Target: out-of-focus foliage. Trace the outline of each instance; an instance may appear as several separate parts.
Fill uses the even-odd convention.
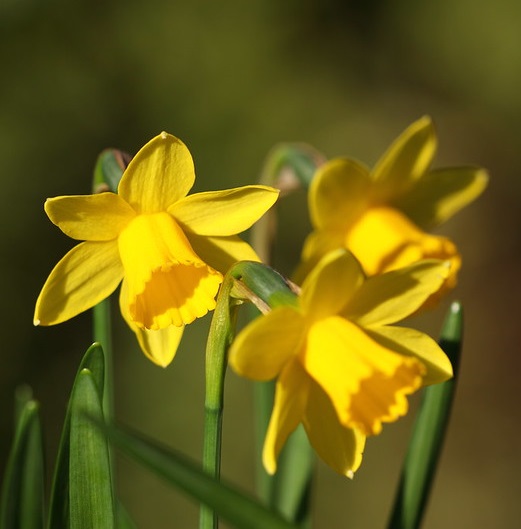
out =
[[[45,197],[90,192],[92,170],[98,153],[107,146],[134,152],[148,139],[164,129],[185,140],[196,162],[197,191],[255,183],[267,150],[280,141],[306,141],[328,156],[347,155],[372,163],[402,128],[424,114],[432,115],[441,139],[438,166],[474,163],[489,169],[492,183],[484,196],[464,214],[442,229],[455,240],[463,256],[463,268],[456,296],[465,303],[467,332],[459,387],[451,427],[425,529],[447,526],[515,528],[521,515],[513,469],[519,466],[517,406],[520,333],[516,320],[520,295],[518,272],[521,265],[519,147],[521,132],[520,6],[513,0],[491,3],[467,0],[411,1],[262,0],[211,2],[126,1],[4,0],[0,3],[0,181],[4,198],[0,212],[0,285],[4,302],[0,307],[3,340],[0,397],[5,409],[10,411],[14,386],[28,381],[40,402],[49,455],[55,453],[69,388],[81,355],[91,339],[89,314],[53,329],[32,329],[31,319],[36,296],[56,260],[72,245],[47,222],[42,208]],[[201,450],[204,321],[185,337],[174,366],[165,371],[148,364],[122,324],[116,337],[116,414],[127,423],[197,458]],[[319,473],[316,518],[332,529],[346,525],[341,515],[331,520],[330,512],[344,511],[355,528],[361,519],[370,526],[381,526],[389,510],[409,427],[406,421],[369,444],[365,467],[353,483],[343,483],[326,471]],[[176,518],[182,528],[197,519],[197,508],[125,462],[119,465],[124,497],[139,525],[162,528],[162,520]],[[251,484],[251,450],[243,418],[250,408],[248,384],[229,376],[223,461],[223,476]],[[281,204],[281,233],[275,265],[289,273],[309,226],[302,193]],[[7,410],[0,421],[0,465],[3,469],[12,427]],[[443,310],[424,324],[437,336]]]

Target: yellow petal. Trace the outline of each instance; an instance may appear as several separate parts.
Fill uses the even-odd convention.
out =
[[[133,207],[137,213],[154,213],[164,211],[171,205],[188,194],[195,181],[195,175],[193,161],[189,151],[182,141],[171,135],[164,132],[154,138],[141,148],[132,160],[125,171],[118,187],[118,194]]]
[[[432,258],[452,261],[454,278],[451,283],[455,285],[455,274],[459,266],[460,258],[454,244],[447,238],[428,234],[420,230],[401,213],[396,209],[385,207],[375,207],[366,211],[350,229],[346,236],[345,246],[352,251],[362,265],[367,275],[380,274],[387,271],[403,267],[423,259]]]
[[[311,382],[310,391],[306,410],[303,421],[308,437],[314,449],[322,460],[337,472],[351,478],[360,466],[364,449],[366,437],[360,432],[351,428],[347,428],[340,423],[336,412],[330,399],[318,384]]]
[[[345,234],[347,232],[340,230],[325,230],[316,230],[309,234],[305,241],[303,246],[302,259],[306,261],[314,257],[316,257],[314,265],[326,254],[340,248],[344,248]]]
[[[240,332],[232,343],[229,354],[229,361],[232,368],[240,375],[256,380],[269,380],[277,376],[287,362],[297,354],[304,338],[304,321],[301,315],[295,310],[289,307],[280,307],[274,309],[266,315],[256,318]]]
[[[172,217],[167,212],[149,215],[140,215],[130,222],[119,236],[119,248],[129,289],[129,312],[133,321],[140,327],[155,330],[165,328],[171,325],[179,326],[190,323],[195,319],[204,315],[215,307],[215,297],[223,276],[203,262],[193,250],[183,232]]]
[[[77,196],[64,196],[48,199],[45,203],[45,210],[50,220],[71,238],[79,240],[96,241],[106,241],[115,239],[121,231],[136,214],[131,207],[118,195],[109,192],[91,195]]]
[[[366,435],[377,435],[382,431],[382,423],[393,422],[408,412],[408,405],[407,396],[417,390],[421,386],[424,369],[422,364],[413,358],[408,358],[397,365],[392,376],[386,376],[382,371],[375,371],[372,376],[361,381],[358,393],[352,397],[349,421],[350,425],[361,430]]]
[[[330,317],[313,324],[309,330],[306,348],[301,360],[306,371],[321,387],[327,394],[331,400],[341,423],[346,427],[357,428],[366,435],[380,433],[381,423],[393,421],[407,412],[407,404],[406,395],[416,390],[421,384],[421,378],[424,371],[423,365],[414,358],[402,356],[381,346],[355,325],[341,317]]]
[[[325,230],[317,230],[308,235],[304,243],[302,254],[302,259],[293,275],[293,279],[297,284],[301,284],[307,276],[320,260],[323,256],[332,251],[345,247],[345,231],[339,230]]]
[[[424,260],[404,268],[368,278],[364,284],[358,289],[343,312],[344,316],[363,327],[370,326],[379,326],[397,322],[411,315],[423,305],[426,300],[444,284],[449,274],[449,267],[447,262],[436,260]]]
[[[132,320],[129,312],[128,291],[128,286],[126,281],[124,280],[121,287],[120,298],[120,310],[126,322],[134,333],[143,352],[152,362],[162,367],[167,367],[172,361],[176,353],[184,331],[184,326],[179,327],[171,325],[163,329],[155,330],[144,329],[137,326]]]
[[[377,163],[372,174],[375,183],[374,192],[374,198],[377,203],[385,203],[400,196],[410,188],[428,169],[431,163],[437,147],[436,135],[430,118],[425,116],[412,124],[396,139]]]
[[[423,380],[423,385],[427,385],[439,383],[449,379],[453,376],[453,370],[449,359],[439,345],[431,338],[427,335],[414,329],[394,326],[383,326],[365,330],[371,337],[383,346],[404,355],[414,356],[419,359],[426,368],[426,373]]]
[[[410,191],[393,204],[402,211],[419,226],[425,229],[430,229],[447,220],[464,207],[476,199],[486,187],[488,182],[488,175],[485,170],[469,167],[459,167],[436,170],[426,174],[420,179]]]
[[[309,379],[297,360],[286,365],[281,374],[276,384],[275,401],[264,444],[262,457],[264,466],[268,473],[273,475],[276,471],[278,456],[288,437],[295,429],[302,420],[308,399]]]
[[[364,210],[367,205],[371,183],[368,169],[354,160],[337,158],[327,162],[318,169],[310,185],[308,197],[310,216],[314,228],[340,229],[347,226]]]
[[[247,186],[226,190],[193,194],[180,200],[171,206],[168,211],[175,217],[178,222],[190,231],[199,235],[214,236],[227,236],[237,234],[249,228],[274,204],[278,197],[279,191],[270,187],[258,185],[256,186]]]
[[[313,319],[318,319],[337,314],[345,307],[351,297],[364,281],[365,276],[359,263],[350,252],[341,249],[329,253],[323,258],[308,276],[302,285],[301,300],[301,305],[304,313]]]
[[[187,231],[186,235],[194,251],[207,263],[213,268],[224,274],[236,262],[245,260],[258,262],[260,260],[257,254],[249,244],[237,236],[221,237],[209,237],[196,235]]]
[[[65,321],[92,307],[110,295],[117,287],[123,276],[123,268],[118,253],[118,247],[115,241],[107,242],[87,242],[81,243],[68,252],[58,263],[52,271],[44,285],[36,303],[34,318],[34,325],[54,325]]]

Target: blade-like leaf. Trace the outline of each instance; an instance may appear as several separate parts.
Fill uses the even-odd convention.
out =
[[[96,427],[89,418],[93,418],[99,421],[103,421],[102,405],[97,385],[91,371],[84,369],[78,374],[75,382],[70,403],[70,437],[69,478],[70,520],[70,529],[114,529],[114,511],[110,461],[107,441],[103,431]]]
[[[15,391],[14,414],[14,430],[16,433],[17,426],[20,418],[25,409],[27,404],[33,399],[33,395],[32,388],[29,386],[24,384],[17,387]]]
[[[107,429],[109,439],[125,453],[168,482],[216,511],[219,517],[238,529],[293,529],[297,528],[260,504],[231,486],[220,482],[207,475],[200,466],[182,455],[164,447],[136,433],[112,426]]]
[[[69,467],[70,445],[70,421],[71,405],[70,402],[64,422],[57,458],[55,465],[51,494],[48,521],[47,525],[48,529],[69,529]],[[83,358],[80,365],[77,376],[77,378],[84,368],[90,371],[98,389],[100,400],[102,399],[104,378],[104,356],[103,351],[100,345],[95,343],[88,349]]]
[[[303,428],[299,427],[289,438],[279,457],[276,475],[270,476],[264,469],[261,456],[265,437],[273,405],[274,389],[274,381],[255,383],[255,409],[256,475],[257,492],[264,503],[277,512],[281,513],[286,519],[303,527],[309,527],[311,510],[310,493],[312,484],[315,456]]]
[[[310,493],[312,482],[315,457],[303,427],[300,425],[290,437],[279,457],[278,468],[275,476],[274,488],[270,506],[285,516],[289,520],[303,527],[310,527],[311,513]]]
[[[0,507],[0,529],[42,529],[44,521],[44,469],[41,425],[38,411],[40,406],[25,393],[22,398],[18,400],[16,413],[18,417],[13,445],[9,456],[2,486],[2,491]]]
[[[420,525],[431,488],[447,427],[457,380],[463,330],[463,318],[461,304],[453,303],[443,327],[439,343],[452,362],[454,371],[454,378],[441,384],[430,386],[424,390],[424,394],[407,453],[399,487],[388,529],[417,529]]]
[[[103,400],[104,390],[105,357],[103,349],[100,343],[93,343],[86,352],[82,360],[78,369],[78,375],[84,369],[88,369],[92,375],[100,396],[100,400]]]

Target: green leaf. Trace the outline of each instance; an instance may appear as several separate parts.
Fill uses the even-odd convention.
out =
[[[463,317],[461,305],[457,303],[453,303],[444,324],[439,343],[451,360],[454,370],[454,378],[441,384],[430,386],[425,389],[420,409],[415,424],[405,461],[400,483],[389,524],[389,529],[416,529],[420,526],[433,481],[447,427],[457,381],[463,329]]]
[[[104,395],[104,385],[105,363],[105,357],[103,349],[100,343],[93,343],[86,352],[80,364],[77,374],[81,373],[84,369],[88,369],[92,375],[100,396],[100,400],[102,400]]]
[[[41,424],[38,411],[40,405],[29,397],[29,393],[26,392],[18,396],[16,407],[17,421],[14,440],[7,464],[3,482],[0,504],[0,529],[42,529],[44,521],[44,469]]]
[[[310,492],[313,476],[315,456],[303,427],[300,425],[288,439],[278,458],[277,472],[272,476],[267,473],[262,464],[261,456],[266,433],[273,406],[275,385],[273,381],[256,383],[254,395],[255,415],[256,471],[256,480],[257,492],[264,503],[290,521],[304,527],[309,526],[311,511]]]
[[[266,505],[273,506],[274,491],[276,475],[271,475],[266,472],[262,462],[262,454],[264,442],[272,411],[274,403],[275,381],[271,380],[272,381],[254,382],[254,430],[255,452],[255,482],[257,494]]]
[[[24,411],[27,405],[33,398],[33,393],[31,387],[24,384],[17,387],[15,391],[14,416],[14,431],[16,432],[17,425],[20,419],[21,415]]]
[[[241,529],[296,529],[297,527],[284,520],[277,514],[272,512],[253,499],[247,496],[232,486],[222,483],[207,475],[200,466],[186,457],[162,446],[136,433],[111,425],[107,430],[109,439],[126,454],[140,463],[157,475],[163,477],[167,482],[183,491],[190,496],[202,502],[215,511],[219,516],[234,527]]]
[[[51,492],[49,516],[47,525],[48,529],[69,529],[69,470],[70,448],[70,437],[71,399],[64,422],[57,458],[54,471],[53,482]],[[84,369],[88,369],[91,373],[101,400],[103,396],[104,370],[104,355],[101,347],[98,343],[94,343],[86,352],[81,362],[76,379]]]
[[[279,457],[277,472],[274,477],[274,484],[270,506],[280,513],[287,519],[303,527],[308,527],[310,523],[311,513],[310,491],[312,482],[315,457],[303,426],[299,426],[288,439]]]
[[[113,529],[115,520],[112,489],[110,460],[107,440],[104,434],[91,420],[103,421],[102,404],[96,382],[92,372],[87,369],[83,369],[76,378],[70,404],[70,432],[69,483],[70,513],[70,529]]]

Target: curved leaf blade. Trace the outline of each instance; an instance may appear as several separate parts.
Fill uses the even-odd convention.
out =
[[[72,400],[72,394],[71,396],[62,431],[54,473],[50,501],[50,506],[47,524],[47,529],[69,529],[69,491],[70,427]],[[95,343],[86,352],[80,364],[73,389],[80,374],[85,369],[89,369],[98,392],[100,401],[102,400],[103,396],[105,362],[103,350],[99,343]]]
[[[418,529],[421,523],[435,474],[447,428],[457,380],[463,333],[463,317],[462,308],[459,303],[453,303],[447,316],[443,327],[439,343],[450,359],[454,370],[454,378],[441,384],[430,386],[425,389],[420,409],[415,424],[405,460],[400,483],[389,524],[389,529]]]
[[[110,426],[106,429],[110,441],[130,457],[137,461],[157,475],[163,477],[167,482],[183,491],[190,496],[204,503],[230,524],[239,529],[297,529],[297,526],[286,521],[277,514],[269,510],[255,500],[245,495],[233,487],[218,481],[206,474],[199,465],[190,460],[186,457],[138,434],[115,426]]]
[[[2,491],[0,503],[0,529],[42,529],[44,521],[44,462],[41,424],[39,414],[39,404],[35,401],[25,397],[17,403],[17,421],[14,440],[9,456],[2,486]]]
[[[91,422],[90,417],[103,422],[103,410],[98,388],[91,371],[83,369],[76,378],[71,400],[70,431],[69,484],[70,518],[70,529],[113,529],[115,520],[112,489],[111,470],[108,443],[104,433]]]

